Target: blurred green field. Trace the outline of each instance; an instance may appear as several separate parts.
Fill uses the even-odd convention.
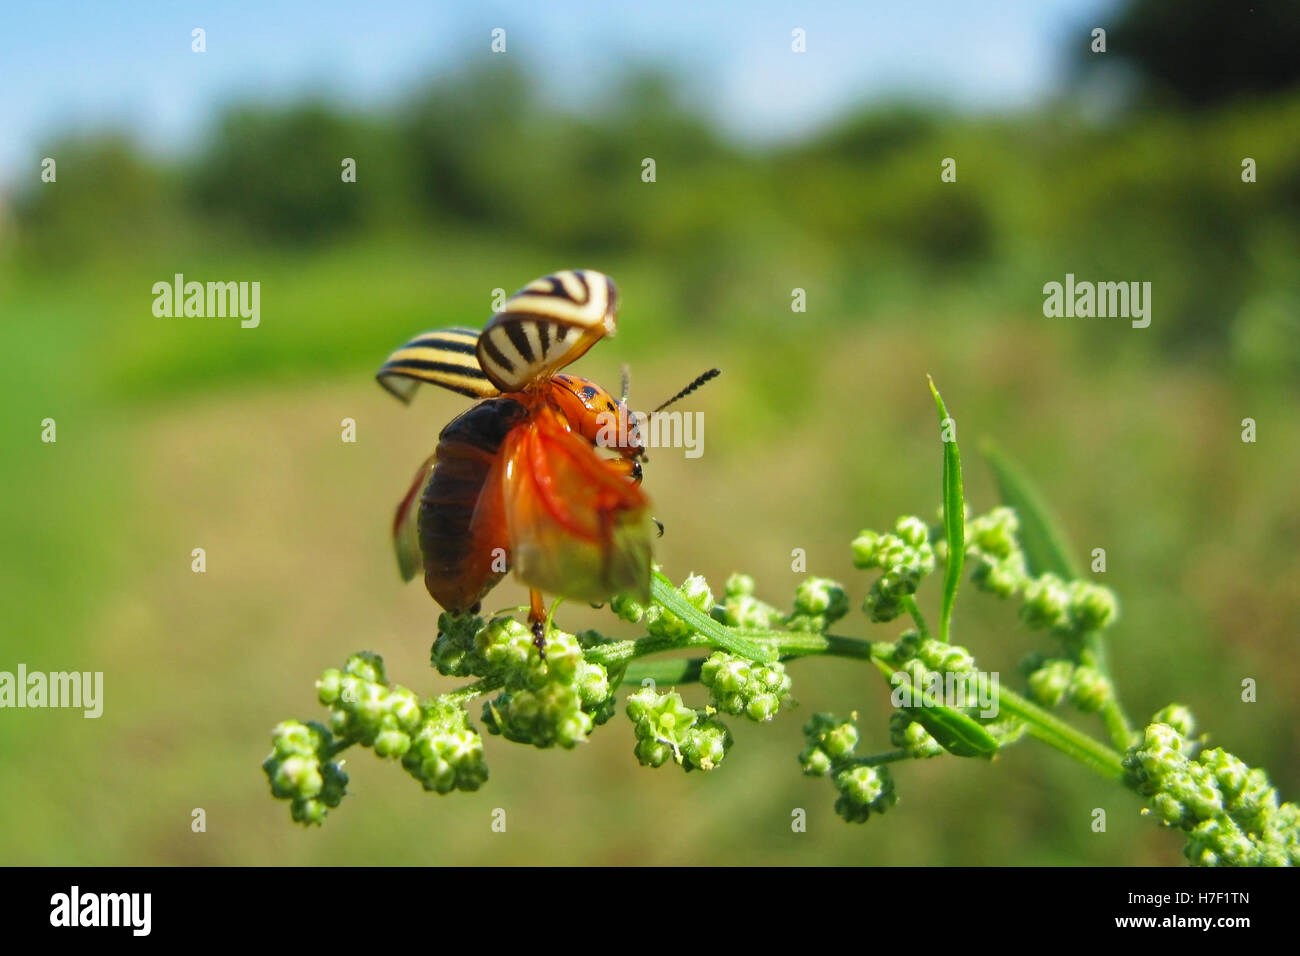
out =
[[[845,580],[856,606],[871,582],[852,568],[848,543],[859,529],[938,509],[941,458],[925,376],[933,374],[962,430],[969,501],[980,511],[997,502],[975,440],[991,435],[1039,481],[1082,552],[1104,546],[1123,611],[1111,652],[1121,694],[1137,720],[1175,699],[1192,707],[1214,742],[1269,770],[1285,799],[1300,795],[1293,623],[1300,615],[1299,425],[1294,412],[1300,316],[1300,98],[1187,117],[1171,114],[1099,129],[1056,114],[992,121],[902,109],[862,114],[811,142],[761,154],[721,144],[670,110],[646,123],[667,137],[656,184],[638,180],[639,140],[611,154],[596,137],[563,152],[540,133],[507,159],[476,147],[477,127],[440,172],[475,209],[409,208],[366,179],[402,180],[377,151],[351,198],[319,208],[338,171],[329,123],[309,112],[232,126],[252,144],[170,173],[113,141],[71,142],[56,192],[19,198],[0,260],[0,346],[4,351],[0,669],[103,670],[106,702],[99,721],[66,711],[6,711],[0,721],[0,862],[25,864],[384,863],[1175,864],[1182,841],[1139,816],[1140,801],[1031,741],[989,764],[947,759],[899,768],[900,806],[860,828],[837,819],[829,786],[799,776],[800,725],[816,710],[860,711],[868,746],[885,746],[888,699],[875,672],[837,660],[792,664],[798,708],[763,727],[730,722],[738,740],[725,765],[709,776],[638,767],[621,713],[576,752],[541,752],[487,737],[491,781],[479,793],[437,797],[364,751],[348,761],[351,794],[318,832],[294,828],[258,768],[277,720],[319,718],[312,681],[355,649],[381,652],[394,679],[424,694],[453,686],[427,666],[438,609],[419,586],[399,583],[386,531],[394,505],[442,427],[466,402],[425,389],[407,410],[374,385],[372,373],[392,348],[420,329],[486,321],[490,294],[562,267],[608,271],[622,290],[621,331],[574,368],[611,386],[630,362],[633,405],[654,405],[712,364],[725,375],[690,401],[706,415],[705,455],[653,454],[645,484],[667,529],[657,555],[671,577],[751,572],[764,598],[787,607],[796,582],[790,550],[806,549],[810,571]],[[1065,275],[1153,281],[1154,323],[1043,318],[1041,286]],[[234,319],[154,318],[150,287],[173,275],[262,282],[261,327],[244,331]],[[1005,607],[968,589],[960,594],[954,634],[1008,681],[1023,653],[1046,646]],[[637,636],[608,612],[564,606],[562,625]],[[269,184],[324,176],[268,225]],[[225,182],[231,219],[186,203]],[[898,632],[855,613],[838,631],[881,638]],[[939,183],[939,158],[958,156],[958,183]],[[1240,183],[1241,156],[1257,158],[1260,182]],[[1258,703],[1240,703],[1241,678],[1259,680]],[[523,594],[509,582],[488,603],[505,607]],[[792,808],[808,809],[808,833],[790,832]],[[43,418],[57,419],[57,444],[38,441]],[[1258,443],[1240,442],[1242,418],[1258,420]],[[340,442],[342,418],[358,421],[358,443]],[[1092,808],[1108,809],[1108,832],[1090,831]],[[489,830],[495,807],[508,810],[508,833]],[[190,832],[193,807],[207,810],[207,833]],[[207,573],[190,572],[194,547],[207,549]],[[790,312],[794,287],[807,290],[808,312]]]

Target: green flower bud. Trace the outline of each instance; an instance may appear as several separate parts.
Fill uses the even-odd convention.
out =
[[[735,715],[744,715],[755,721],[768,721],[775,715],[791,686],[791,681],[782,663],[758,664],[721,652],[715,652],[702,664],[700,682],[709,688],[714,705],[718,710]]]
[[[483,721],[489,731],[516,742],[532,744],[540,749],[558,745],[568,750],[585,741],[595,722],[581,708],[581,699],[573,686],[557,682],[547,682],[537,689],[525,688],[505,691],[484,707]]]
[[[389,758],[397,758],[405,754],[411,745],[411,737],[396,728],[385,728],[376,734],[373,745],[373,749],[378,756]]]
[[[293,801],[291,805],[291,816],[294,821],[306,825],[322,825],[327,812],[325,804],[321,801],[310,799]]]
[[[676,692],[660,695],[647,688],[628,697],[627,712],[634,725],[634,733],[637,739],[636,756],[643,765],[661,767],[670,755],[687,770],[711,770],[720,763],[732,741],[729,730],[720,722],[713,719],[702,719],[702,715],[686,706]]]
[[[1078,630],[1085,633],[1100,630],[1112,623],[1118,615],[1118,602],[1114,592],[1108,588],[1085,581],[1075,581],[1070,583],[1070,614]]]
[[[910,756],[917,759],[927,758],[941,755],[944,751],[942,747],[921,724],[913,720],[904,712],[896,711],[891,715],[889,726],[891,743],[896,747],[907,750]]]
[[[381,656],[373,652],[366,651],[354,654],[349,657],[345,666],[345,672],[365,681],[382,685],[387,683]]]
[[[1100,710],[1111,697],[1112,691],[1109,681],[1095,668],[1081,665],[1075,668],[1070,680],[1068,691],[1069,698],[1072,704],[1083,712],[1091,713]]]
[[[828,578],[808,577],[797,586],[793,612],[790,618],[791,629],[822,633],[835,621],[843,617],[849,610],[848,598],[843,586]]]
[[[646,738],[648,739],[638,739],[634,751],[636,757],[643,766],[660,767],[673,757],[673,751],[669,746],[658,740]]]
[[[402,757],[403,767],[428,790],[444,794],[456,789],[467,791],[477,790],[488,777],[488,769],[485,762],[482,738],[468,722],[468,716],[463,708],[444,699],[437,699],[425,710],[422,722]]]
[[[835,784],[840,796],[835,805],[836,812],[849,822],[865,822],[872,812],[881,813],[898,801],[892,777],[887,767],[856,766],[842,771],[835,776]]]
[[[706,579],[702,575],[690,574],[682,584],[680,592],[687,602],[701,611],[707,614],[714,604],[714,597]]]
[[[936,640],[929,640],[921,643],[918,648],[917,658],[930,669],[944,672],[967,673],[976,670],[974,656],[965,648],[958,645],[946,644]]]
[[[533,662],[540,663],[540,658],[533,644],[533,639],[530,629],[512,617],[502,616],[490,621],[475,634],[475,651],[490,671],[526,671]]]
[[[895,531],[898,537],[909,547],[918,549],[927,544],[929,537],[929,527],[921,518],[914,516],[905,516],[898,519],[895,526]]]
[[[1195,722],[1192,713],[1186,706],[1174,703],[1167,706],[1156,713],[1151,719],[1151,723],[1167,725],[1172,728],[1182,737],[1191,738],[1194,732]]]
[[[1042,706],[1050,708],[1058,705],[1068,689],[1072,686],[1074,666],[1069,660],[1055,659],[1048,661],[1028,676],[1028,684],[1031,697]]]
[[[329,761],[322,765],[321,770],[323,785],[319,798],[327,807],[333,808],[338,806],[346,792],[346,788],[349,778],[339,762]]]
[[[620,619],[633,623],[640,623],[646,612],[646,608],[628,594],[618,594],[611,599],[610,607]]]
[[[431,662],[440,674],[447,676],[484,676],[487,671],[486,663],[477,651],[476,636],[484,625],[483,618],[473,615],[456,615],[444,613],[438,619],[438,635],[431,652]]]
[[[324,783],[319,767],[319,763],[314,756],[290,756],[281,761],[276,769],[272,784],[274,793],[307,798],[316,796],[323,789]]]
[[[613,714],[616,708],[616,702],[606,669],[603,665],[585,662],[580,663],[576,672],[574,685],[577,690],[582,710],[591,717],[595,725],[604,724]]]
[[[337,669],[328,669],[322,673],[321,677],[316,683],[319,701],[326,706],[334,704],[339,698],[343,676],[342,672]]]
[[[747,594],[729,595],[724,600],[720,622],[729,626],[746,629],[765,630],[774,629],[782,623],[783,617],[782,613],[770,605]]]
[[[972,519],[966,526],[966,537],[968,553],[974,551],[995,559],[1005,559],[1017,554],[1020,550],[1016,539],[1019,529],[1018,517],[1012,508],[998,506],[987,514]]]
[[[894,620],[902,614],[904,609],[901,600],[901,594],[893,592],[891,584],[886,584],[884,576],[873,583],[872,588],[864,600],[863,609],[873,622],[884,623]]]
[[[824,776],[830,773],[833,761],[824,749],[819,746],[811,746],[806,748],[800,753],[798,758],[804,774],[810,776]]]
[[[1045,574],[1035,579],[1029,580],[1024,587],[1024,602],[1020,611],[1022,619],[1032,628],[1049,628],[1059,630],[1068,630],[1070,623],[1069,611],[1070,593],[1064,582],[1053,574]]]
[[[986,554],[978,554],[971,557],[971,580],[979,589],[1004,599],[1011,596],[1027,583],[1028,577],[1023,554],[1017,551],[1003,558],[999,558]]]
[[[753,595],[756,587],[754,579],[750,575],[739,573],[734,573],[727,578],[724,587],[724,594],[727,598]]]
[[[895,644],[892,659],[899,666],[916,657],[919,653],[923,642],[920,633],[913,628],[903,633]]]
[[[328,743],[330,736],[329,731],[317,723],[305,724],[295,720],[288,720],[280,723],[272,730],[273,756],[286,757],[292,755],[314,755],[323,743]]]
[[[877,543],[880,536],[876,531],[862,530],[852,543],[853,561],[856,568],[863,569],[874,567],[874,563]]]
[[[732,743],[732,737],[728,728],[717,720],[709,719],[693,727],[684,735],[681,745],[681,750],[684,766],[687,771],[696,770],[708,771],[714,769],[721,763]]]

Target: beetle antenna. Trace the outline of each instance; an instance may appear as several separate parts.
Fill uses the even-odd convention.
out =
[[[693,392],[720,374],[720,369],[714,368],[701,374],[697,378],[671,398],[653,410],[652,414],[660,411]]]
[[[626,405],[629,392],[630,380],[629,368],[627,364],[623,364],[621,368],[621,379],[622,383],[621,390],[621,400],[622,404]]]

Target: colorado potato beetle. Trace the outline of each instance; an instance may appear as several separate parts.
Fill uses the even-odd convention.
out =
[[[594,381],[559,372],[616,329],[618,293],[610,277],[591,270],[571,270],[536,279],[511,296],[481,331],[457,327],[422,333],[394,352],[376,374],[380,385],[408,404],[420,383],[431,383],[481,401],[448,423],[398,507],[392,529],[400,570],[406,581],[422,572],[429,593],[447,612],[476,612],[484,596],[511,570],[530,590],[530,625],[539,651],[543,645],[545,620],[542,591],[597,603],[623,592],[649,599],[654,519],[640,485],[645,451],[624,394],[617,399]],[[671,403],[717,373],[714,369],[678,394]],[[600,446],[611,448],[613,458],[597,453]]]

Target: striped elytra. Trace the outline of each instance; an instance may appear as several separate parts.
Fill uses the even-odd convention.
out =
[[[479,367],[501,392],[518,392],[581,357],[599,338],[615,333],[618,302],[617,290],[610,277],[592,270],[568,270],[533,281],[509,298],[501,311],[494,315],[478,338],[477,351]]]
[[[434,384],[473,398],[489,398],[499,394],[498,389],[490,382],[480,366],[477,356],[478,330],[457,327],[422,333],[391,354],[375,376],[382,386],[408,405],[420,382]]]

